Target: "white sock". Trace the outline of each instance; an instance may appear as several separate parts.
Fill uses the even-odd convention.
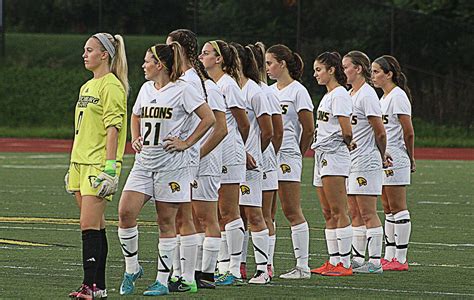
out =
[[[243,243],[242,253],[241,260],[242,263],[246,263],[247,259],[248,248],[249,240],[250,235],[248,229],[245,233]]]
[[[197,255],[196,262],[195,271],[202,271],[203,250],[203,244],[205,237],[205,233],[197,233]]]
[[[325,233],[327,248],[328,249],[329,261],[331,265],[336,266],[340,261],[339,250],[338,246],[336,233],[336,229],[325,229]]]
[[[384,224],[385,230],[385,252],[384,259],[390,261],[395,257],[396,247],[394,235],[394,230],[395,220],[392,214],[390,212],[389,214],[385,214],[385,220]]]
[[[227,236],[227,242],[230,255],[229,271],[233,275],[238,278],[240,278],[240,262],[242,251],[244,235],[245,232],[243,220],[239,218],[225,225],[225,228]]]
[[[178,234],[176,237],[177,246],[174,252],[175,254],[175,256],[173,258],[172,277],[176,277],[177,278],[181,277],[182,272],[181,267],[180,256],[180,252],[181,236]]]
[[[310,270],[308,263],[309,257],[309,231],[308,222],[303,223],[298,225],[291,226],[291,233],[293,246],[294,250],[294,254],[297,261],[297,266],[305,270]]]
[[[357,262],[362,264],[365,260],[365,253],[367,245],[367,229],[365,225],[364,226],[352,227],[353,232],[352,245],[352,260]]]
[[[118,228],[118,235],[122,251],[125,261],[125,272],[130,274],[139,272],[138,251],[138,226],[129,228]]]
[[[180,255],[182,278],[187,282],[194,282],[194,274],[196,263],[198,238],[197,234],[193,234],[186,236],[181,236]]]
[[[276,235],[272,235],[274,236],[269,236],[269,241],[268,258],[268,265],[272,265],[273,267],[273,262],[275,249],[276,241]]]
[[[156,278],[160,283],[166,286],[168,283],[168,279],[172,265],[173,257],[174,259],[175,250],[177,247],[177,238],[159,238],[159,242],[158,246],[159,250],[158,265],[158,270]]]
[[[205,237],[204,240],[203,245],[202,268],[202,272],[205,273],[214,273],[218,256],[220,246],[221,242],[221,238],[211,237]]]
[[[268,228],[258,232],[252,232],[252,241],[254,249],[255,262],[257,266],[257,270],[267,272],[268,257],[269,239],[269,232]]]
[[[394,232],[396,247],[396,252],[395,257],[397,261],[403,264],[406,262],[407,251],[411,230],[411,226],[410,215],[408,210],[397,212],[394,216],[395,221]]]
[[[352,226],[350,225],[344,228],[336,228],[336,232],[338,247],[339,248],[340,260],[343,265],[345,268],[349,268],[351,266],[350,259],[351,250],[352,238]]]
[[[382,247],[383,233],[383,229],[381,225],[380,227],[372,228],[367,229],[368,252],[369,254],[369,262],[373,263],[374,265],[379,266],[381,257]]]
[[[220,250],[219,248],[218,259],[218,270],[219,274],[224,274],[229,271],[229,267],[230,257],[228,250],[227,239],[226,231],[222,232],[221,231]]]

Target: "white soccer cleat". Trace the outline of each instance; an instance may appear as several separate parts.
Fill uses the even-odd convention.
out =
[[[383,273],[382,266],[381,264],[377,266],[374,264],[370,262],[366,262],[361,266],[357,268],[353,269],[353,273],[370,274],[381,274]]]
[[[311,276],[310,270],[305,270],[299,267],[295,267],[287,273],[283,274],[278,277],[281,279],[309,279]]]
[[[249,284],[259,284],[263,285],[268,283],[270,282],[270,278],[268,274],[266,272],[259,270],[257,270],[257,271],[253,277],[249,280]]]

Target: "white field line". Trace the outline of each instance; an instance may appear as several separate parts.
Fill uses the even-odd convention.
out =
[[[470,297],[474,296],[474,294],[466,293],[445,292],[437,291],[430,291],[402,290],[398,289],[394,290],[388,289],[382,289],[362,287],[338,286],[331,286],[315,285],[311,286],[303,285],[294,285],[273,283],[268,285],[270,287],[284,287],[298,289],[316,289],[320,288],[325,289],[348,290],[371,291],[375,292],[392,293],[392,295],[397,295],[401,293],[406,294],[418,294],[427,295],[450,296],[457,296]]]
[[[62,169],[67,170],[69,167],[69,165],[61,164],[53,164],[51,165],[0,165],[1,168],[8,169]],[[131,169],[131,166],[124,166],[123,165],[122,170],[127,169]]]

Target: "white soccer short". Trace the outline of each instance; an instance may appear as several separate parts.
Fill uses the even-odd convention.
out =
[[[221,180],[221,184],[240,184],[245,181],[246,173],[246,168],[245,164],[241,164],[243,165],[228,165],[230,166],[223,165],[222,167]]]
[[[218,202],[218,191],[220,187],[220,183],[221,179],[220,176],[209,176],[198,176],[196,180],[191,184],[192,190],[192,200],[207,201],[211,201]]]
[[[135,164],[132,169],[128,177],[123,190],[139,192],[152,197],[156,201],[175,203],[179,203],[190,202],[190,187],[191,177],[189,168],[183,168],[171,171],[153,172],[143,169],[142,167]]]
[[[334,152],[329,153],[321,151],[317,149],[315,151],[315,160],[313,180],[313,185],[317,187],[322,187],[322,177],[327,176],[339,176],[348,177],[350,172],[351,162],[349,151],[345,145],[340,147]]]
[[[347,195],[382,195],[382,178],[380,168],[379,170],[363,171],[358,171],[350,172],[346,187],[347,187]]]
[[[263,173],[259,171],[254,171],[248,170],[246,173],[246,181],[240,185],[240,190],[239,205],[259,207],[263,206],[262,205],[262,187]]]
[[[410,164],[410,160],[406,149],[396,148],[389,147],[391,148],[387,148],[387,153],[389,153],[393,160],[393,166],[387,169],[383,169],[383,185],[409,185],[411,176]]]
[[[277,174],[278,176],[278,181],[282,181],[301,182],[302,164],[302,156],[295,156],[279,153],[277,158],[278,162]]]
[[[273,191],[278,190],[278,174],[277,170],[272,170],[274,171],[263,172],[262,191]]]

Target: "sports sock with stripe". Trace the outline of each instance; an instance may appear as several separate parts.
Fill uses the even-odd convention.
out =
[[[205,237],[205,233],[197,233],[197,251],[196,262],[195,271],[199,272],[202,271],[203,252],[203,244]]]
[[[294,252],[295,257],[297,261],[296,265],[304,270],[310,270],[308,263],[309,257],[309,230],[308,223],[304,221],[304,223],[293,226],[291,226],[291,234]]]
[[[383,230],[382,226],[378,227],[372,228],[367,229],[368,250],[369,256],[369,262],[373,263],[375,266],[379,266],[381,257],[382,250]]]
[[[269,240],[268,257],[268,264],[273,266],[274,255],[276,242],[276,235],[271,235],[273,236],[269,236]]]
[[[340,261],[339,250],[338,246],[336,233],[336,229],[325,229],[325,234],[327,247],[329,258],[329,262],[331,265],[336,266]]]
[[[252,241],[254,250],[255,262],[257,266],[257,270],[264,271],[262,272],[267,272],[268,256],[269,241],[268,228],[258,232],[252,232]]]
[[[95,282],[97,270],[101,254],[102,246],[101,235],[99,230],[90,229],[82,231],[82,248],[83,268],[84,274],[83,283],[91,287]]]
[[[345,268],[349,268],[351,266],[350,259],[351,250],[352,238],[352,227],[350,224],[349,226],[342,228],[336,228],[336,232],[338,247],[339,249],[340,261],[343,265]]]
[[[353,234],[352,241],[352,260],[362,264],[365,260],[365,255],[367,244],[367,229],[365,225],[363,226],[352,227]]]
[[[170,272],[170,268],[171,268],[175,253],[175,249],[177,248],[177,241],[176,237],[172,238],[159,238],[158,249],[159,247],[158,264],[158,269],[156,279],[158,281],[162,284],[167,286]]]
[[[180,252],[181,236],[178,234],[176,237],[176,248],[174,252],[175,253],[172,262],[172,277],[176,277],[177,278],[181,277],[182,273],[181,267],[180,256]]]
[[[186,282],[194,282],[194,275],[196,263],[197,254],[198,234],[191,234],[193,235],[181,236],[180,253],[180,257],[182,277]]]
[[[406,261],[408,246],[411,230],[411,226],[410,215],[407,209],[399,212],[394,215],[395,222],[394,227],[396,250],[395,258],[401,263],[404,264]]]
[[[138,227],[136,226],[129,228],[118,228],[118,235],[122,251],[125,261],[125,272],[130,274],[135,273],[139,271],[138,252],[138,240],[139,236]]]
[[[220,248],[218,254],[218,264],[217,262],[218,270],[219,274],[224,274],[229,271],[229,267],[230,257],[228,249],[227,239],[227,235],[225,231],[221,232]]]
[[[385,214],[384,231],[385,231],[384,236],[385,234],[385,250],[384,259],[390,261],[395,257],[396,247],[394,233],[394,229],[395,221],[394,217],[390,212],[389,214]]]
[[[101,240],[102,245],[101,247],[101,251],[98,268],[97,269],[95,282],[97,287],[98,288],[103,290],[106,289],[106,264],[108,252],[108,243],[106,235],[106,229],[104,228],[100,230]]]
[[[221,238],[213,237],[205,237],[203,244],[203,249],[202,270],[202,274],[206,277],[213,280],[213,276],[216,265],[218,255],[221,241]]]
[[[229,269],[230,273],[236,277],[241,278],[240,271],[240,262],[242,253],[243,241],[245,232],[243,220],[239,218],[225,225],[226,235],[227,233],[227,239],[228,249],[230,254],[230,258]]]
[[[246,230],[245,233],[244,237],[242,250],[241,263],[246,263],[247,259],[248,250],[249,238],[250,237],[249,230]]]

